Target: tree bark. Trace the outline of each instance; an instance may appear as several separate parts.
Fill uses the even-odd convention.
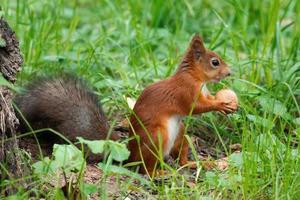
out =
[[[16,130],[19,124],[19,122],[16,116],[13,108],[12,103],[13,94],[8,87],[0,85],[0,137],[1,142],[0,147],[0,175],[1,180],[7,179],[14,180],[19,180],[15,186],[10,185],[0,189],[3,193],[4,190],[6,194],[11,194],[15,192],[17,187],[21,187],[26,188],[27,186],[26,180],[24,179],[25,175],[28,175],[28,169],[22,155],[22,151],[18,147],[18,141],[16,137]],[[16,79],[16,74],[20,69],[23,62],[19,47],[19,43],[16,37],[16,35],[11,29],[7,23],[3,18],[0,18],[0,70],[4,78],[9,82],[14,83]],[[6,139],[11,138],[10,141]]]

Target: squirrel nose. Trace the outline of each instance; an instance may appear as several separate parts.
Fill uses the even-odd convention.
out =
[[[224,73],[225,78],[226,77],[231,75],[231,71],[229,69],[228,71]]]

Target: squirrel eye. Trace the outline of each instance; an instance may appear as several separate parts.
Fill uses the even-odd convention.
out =
[[[217,68],[215,67],[219,66],[220,63],[218,59],[214,57],[211,59],[211,63],[212,67]]]

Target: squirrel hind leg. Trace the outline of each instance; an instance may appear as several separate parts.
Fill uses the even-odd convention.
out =
[[[141,161],[143,162],[140,167],[139,172],[139,173],[143,174],[147,174],[152,177],[155,176],[156,171],[159,166],[159,160],[157,159],[157,155],[153,155],[153,152],[149,151],[149,149],[144,145],[141,149],[142,155],[139,155],[142,157]]]
[[[141,141],[142,142],[138,143],[137,140],[132,140],[130,141],[128,146],[131,153],[129,160],[128,158],[128,163],[131,162],[137,162],[139,161],[143,162],[140,166],[139,173],[143,174],[147,174],[152,177],[156,176],[156,171],[158,170],[160,166],[159,161],[159,157],[160,157],[164,155],[159,155],[164,152],[164,147],[166,143],[167,137],[165,137],[164,138],[165,134],[160,134],[162,137],[161,139],[163,144],[159,145],[159,140],[157,137],[153,137],[153,135],[151,135],[151,142],[146,133],[142,135],[140,130]],[[154,133],[153,131],[149,131],[150,133]]]
[[[155,169],[154,170],[157,160],[157,158],[152,153],[147,147],[146,144],[140,144],[135,140],[130,140],[129,143],[128,147],[131,153],[129,159],[125,162],[128,163],[137,162],[141,162],[143,163],[139,164],[139,173],[143,174],[147,174],[147,172],[150,176]]]
[[[195,163],[191,161],[188,160],[188,155],[189,145],[187,140],[184,136],[184,130],[185,128],[183,123],[181,123],[180,126],[180,131],[176,139],[173,147],[170,153],[171,157],[175,159],[179,158],[179,163],[181,166],[186,165],[188,164],[190,168],[195,168],[197,167]]]

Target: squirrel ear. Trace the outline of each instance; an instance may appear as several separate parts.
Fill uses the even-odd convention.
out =
[[[204,54],[206,50],[204,46],[203,40],[202,39],[199,35],[198,33],[196,34],[195,34],[190,43],[190,48],[192,52],[195,59],[198,60],[200,59],[201,55],[203,55]]]

